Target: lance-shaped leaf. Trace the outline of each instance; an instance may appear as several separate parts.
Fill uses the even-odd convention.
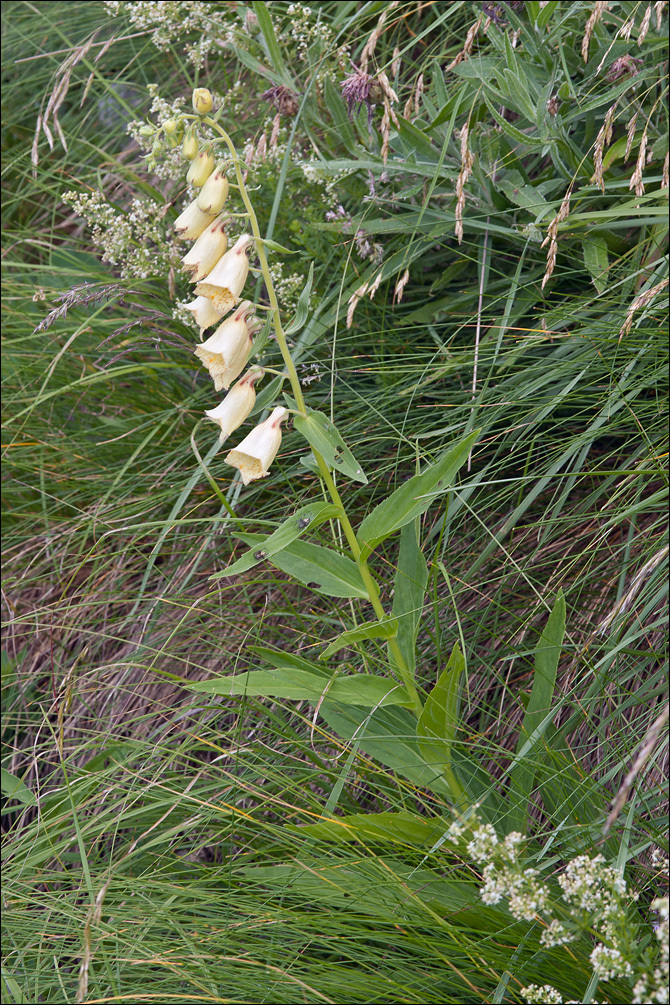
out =
[[[317,706],[325,695],[345,705],[375,708],[390,705],[411,706],[412,701],[405,688],[393,681],[372,675],[350,675],[332,678],[324,677],[298,667],[286,666],[269,670],[254,671],[197,682],[187,686],[193,691],[224,696],[247,696],[289,699],[299,701],[307,701]]]
[[[307,318],[309,310],[309,304],[313,281],[314,263],[311,262],[308,277],[297,304],[295,316],[285,329],[287,335],[295,334],[303,327]]]
[[[479,435],[478,429],[445,453],[443,457],[420,474],[413,476],[378,505],[363,521],[358,531],[357,536],[362,547],[362,558],[366,558],[380,542],[427,510],[435,499],[449,488],[456,473],[466,460],[472,446]]]
[[[416,666],[415,648],[428,578],[428,570],[424,556],[419,546],[415,521],[411,521],[402,528],[398,561],[394,583],[393,605],[392,614],[398,621],[398,643],[408,669],[414,674]]]
[[[348,598],[370,599],[357,565],[349,559],[330,549],[300,541],[294,541],[277,554],[267,559],[271,564],[293,576],[308,587],[328,596]],[[264,540],[263,535],[237,534],[239,538],[257,550]]]
[[[213,575],[211,579],[226,578],[243,572],[280,552],[309,529],[315,528],[328,519],[335,518],[341,515],[341,508],[329,503],[318,502],[307,505],[298,510],[267,537],[260,540],[260,544],[253,546],[248,552],[226,569]]]
[[[342,649],[365,639],[380,638],[389,640],[397,634],[398,623],[396,618],[391,617],[384,620],[362,625],[344,632],[329,644],[319,658],[325,659]]]
[[[428,764],[446,774],[451,770],[452,747],[457,725],[460,678],[465,668],[465,660],[457,642],[453,648],[450,658],[428,698],[417,724],[417,733],[420,751]]]
[[[367,485],[368,480],[361,467],[344,443],[343,439],[331,421],[321,413],[311,410],[306,418],[299,415],[294,418],[294,426],[305,438],[309,442],[310,446],[321,454],[330,468],[341,472],[346,476]]]

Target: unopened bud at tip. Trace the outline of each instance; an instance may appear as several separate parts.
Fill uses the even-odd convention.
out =
[[[192,101],[195,112],[201,115],[205,115],[209,113],[213,106],[213,100],[211,92],[206,88],[197,88],[193,90]]]

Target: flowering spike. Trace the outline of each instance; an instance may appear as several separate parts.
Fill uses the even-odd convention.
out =
[[[246,485],[269,474],[269,468],[277,453],[281,444],[281,423],[288,414],[288,409],[278,405],[273,411],[269,418],[254,428],[237,447],[230,451],[225,458],[225,462],[239,470],[244,484]]]

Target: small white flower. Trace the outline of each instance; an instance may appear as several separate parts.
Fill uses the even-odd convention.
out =
[[[281,423],[288,414],[288,409],[280,406],[275,408],[269,418],[254,428],[236,448],[230,451],[225,458],[225,462],[239,470],[244,484],[248,485],[251,481],[267,476],[269,472],[269,468],[279,449],[281,442]]]
[[[214,381],[215,390],[227,389],[243,370],[252,348],[252,335],[256,329],[252,315],[253,307],[249,301],[244,301],[232,316],[226,319],[209,338],[193,351],[208,369]]]
[[[264,370],[259,367],[253,367],[230,390],[223,401],[216,408],[205,411],[205,415],[220,426],[220,443],[223,443],[228,436],[245,421],[253,409],[256,398],[255,384],[264,374]]]
[[[197,206],[197,201],[193,201],[180,215],[174,223],[174,229],[177,233],[178,240],[196,240],[213,221],[215,215],[205,213]]]
[[[183,270],[190,274],[191,281],[197,282],[204,278],[213,268],[226,251],[228,242],[225,228],[230,221],[230,217],[218,218],[206,228],[196,241],[192,248],[182,259]]]
[[[222,319],[225,311],[217,311],[209,298],[202,296],[198,296],[195,300],[188,304],[183,305],[184,309],[193,312],[194,319],[200,328],[201,338],[204,330],[210,327]]]
[[[196,288],[196,293],[210,298],[216,309],[225,312],[235,305],[238,300],[246,281],[249,269],[249,263],[247,255],[247,249],[253,242],[253,238],[248,235],[242,235],[238,240],[233,248],[225,253],[212,270]]]

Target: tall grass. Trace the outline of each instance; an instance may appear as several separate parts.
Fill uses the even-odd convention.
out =
[[[298,254],[281,259],[279,283],[294,274],[316,277],[308,324],[296,339],[310,403],[332,417],[371,479],[343,485],[358,520],[413,473],[474,427],[483,431],[447,502],[434,505],[422,520],[421,541],[430,573],[417,646],[417,681],[429,693],[458,641],[466,656],[453,765],[503,832],[519,821],[510,771],[533,684],[541,631],[561,589],[567,603],[551,720],[532,752],[535,777],[530,807],[521,806],[534,857],[556,893],[555,875],[574,854],[602,852],[640,896],[629,927],[643,949],[650,940],[649,901],[663,891],[652,847],[666,847],[667,747],[654,740],[629,789],[624,782],[664,705],[666,665],[667,151],[666,11],[660,30],[653,3],[613,3],[591,30],[586,64],[580,53],[596,4],[504,5],[486,30],[482,5],[312,3],[312,14],[272,5],[207,4],[213,47],[197,70],[186,55],[202,34],[174,34],[164,52],[130,5],[8,3],[3,25],[4,998],[9,1001],[521,1002],[521,987],[553,984],[565,999],[631,1001],[630,981],[595,985],[586,935],[568,949],[540,947],[541,931],[480,900],[481,870],[462,848],[444,841],[449,793],[421,772],[401,710],[361,728],[366,714],[256,697],[221,698],[188,690],[192,684],[261,666],[253,645],[313,658],[366,610],[304,587],[266,563],[235,579],[209,580],[244,551],[239,533],[269,533],[290,511],[313,499],[319,481],[299,461],[306,451],[297,431],[285,436],[272,476],[241,491],[202,418],[212,388],[193,364],[193,330],[172,316],[176,298],[186,298],[189,284],[158,269],[147,279],[103,261],[63,193],[101,190],[120,212],[139,191],[170,224],[184,185],[150,173],[125,128],[131,117],[148,115],[147,83],[169,101],[209,85],[229,103],[228,125],[241,150],[253,141],[249,181],[265,233]],[[399,99],[383,159],[382,107],[355,109],[350,119],[339,88],[376,32],[367,72],[384,70]],[[275,111],[259,95],[272,85],[299,95],[296,115],[281,115],[277,149],[270,147]],[[393,541],[378,549],[374,564],[390,609],[399,549]],[[30,161],[39,113],[69,72],[68,91]],[[376,672],[384,649],[342,650],[337,669]],[[610,109],[614,134],[602,149],[604,192],[594,154]],[[556,259],[541,245],[567,194],[569,207],[555,226]],[[463,50],[468,30],[483,17],[469,57],[446,69]],[[646,134],[641,193],[635,192],[636,157]],[[602,833],[617,792],[625,794],[618,815]],[[323,823],[345,817],[351,840]],[[646,37],[636,45],[647,8],[654,8]]]

